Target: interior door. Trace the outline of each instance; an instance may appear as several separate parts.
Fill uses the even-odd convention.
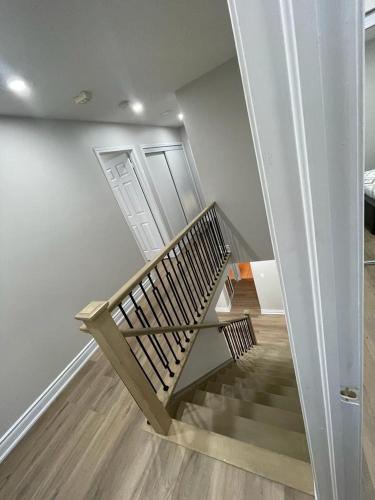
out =
[[[165,153],[169,168],[172,176],[186,217],[189,222],[198,215],[201,210],[200,202],[198,196],[183,149],[181,147],[165,151]]]
[[[146,154],[150,175],[157,193],[164,213],[173,235],[177,234],[187,225],[188,221],[187,217],[185,215],[181,201],[168,165],[166,157],[164,152],[155,152]]]
[[[132,162],[127,152],[103,154],[105,175],[113,191],[118,203],[134,234],[136,240],[144,255],[147,260],[151,260],[160,252],[164,245],[159,231],[149,207]]]

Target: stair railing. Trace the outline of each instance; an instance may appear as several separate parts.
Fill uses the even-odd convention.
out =
[[[172,421],[165,407],[187,359],[197,332],[204,317],[230,255],[224,240],[218,215],[213,202],[167,245],[155,259],[148,263],[107,301],[91,302],[75,316],[83,323],[81,330],[87,331],[93,336],[156,432],[166,434]]]
[[[257,342],[251,320],[250,314],[246,313],[244,317],[229,321],[218,325],[219,330],[223,333],[227,344],[232,356],[235,361],[251,349]]]

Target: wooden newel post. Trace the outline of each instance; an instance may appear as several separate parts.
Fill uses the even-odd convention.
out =
[[[257,343],[257,342],[251,319],[250,312],[249,310],[244,310],[244,314],[247,320],[248,325],[251,337],[254,345],[258,344]]]
[[[131,394],[148,421],[152,426],[156,432],[166,435],[171,424],[171,418],[167,411],[154,392],[133,355],[128,344],[115,323],[108,309],[108,302],[91,302],[74,317],[86,325],[90,333],[94,338]]]

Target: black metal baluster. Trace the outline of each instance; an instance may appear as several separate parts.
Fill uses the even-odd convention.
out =
[[[182,301],[181,298],[178,293],[177,287],[176,287],[171,274],[169,270],[167,268],[165,261],[163,258],[162,263],[166,273],[166,277],[171,289],[172,293],[174,297],[185,322],[185,324],[189,324],[189,318],[185,309]],[[184,333],[185,339],[185,340],[189,341]]]
[[[152,280],[152,287],[154,296],[159,306],[166,321],[168,326],[173,326],[173,321],[168,309],[158,287],[157,287]],[[181,352],[185,352],[185,349],[181,343],[181,339],[177,331],[171,333],[176,343],[180,348]],[[176,364],[180,363],[179,359]],[[149,274],[149,278],[151,279]],[[157,272],[158,274],[158,269]],[[163,287],[163,282],[162,285]]]
[[[186,259],[185,254],[185,248],[183,249],[181,248],[180,241],[177,245],[178,247],[183,260],[192,285],[193,286],[196,297],[195,299],[194,294],[193,295],[193,300],[195,309],[197,316],[197,317],[201,317],[200,310],[204,308],[201,302],[201,296],[198,290],[197,291],[197,286],[192,275],[192,271]],[[183,244],[183,240],[181,240],[182,242]]]
[[[161,383],[164,391],[167,391],[169,388],[165,383],[156,367],[148,353],[140,338],[136,336],[136,340],[141,349],[145,355],[150,364],[154,371],[157,377]],[[132,329],[134,328],[123,307],[120,303],[119,307],[129,327]],[[154,386],[148,376],[145,374],[150,383],[154,389],[155,390]],[[146,373],[145,372],[142,367],[143,372]]]
[[[168,299],[169,302],[175,317],[176,317],[177,323],[178,324],[183,324],[183,319],[181,320],[171,299],[168,292],[163,280],[160,274],[159,270],[156,265],[156,267],[155,269],[159,278],[160,282],[161,283],[165,294]],[[163,266],[165,269],[164,261],[162,261]]]
[[[175,376],[169,365],[169,362],[161,346],[159,341],[156,336],[152,334],[153,335],[147,335],[147,337],[159,358],[163,366],[168,372],[171,377]],[[144,313],[142,308],[138,305],[133,296],[133,292],[129,292],[129,296],[134,306],[136,315],[141,324],[143,328],[151,327]]]
[[[249,343],[249,349],[251,349],[252,345],[253,345],[252,340],[250,333],[250,329],[247,320],[244,320],[245,329],[248,345]]]
[[[205,233],[208,246],[211,251],[211,253],[212,259],[214,263],[215,277],[217,278],[220,267],[220,261],[216,252],[217,252],[216,246],[211,234],[209,225],[208,220],[205,213],[201,220],[201,224],[203,227],[204,233]]]
[[[205,292],[201,282],[201,279],[198,274],[197,270],[196,263],[193,259],[190,251],[191,245],[191,243],[187,235],[184,235],[188,242],[188,246],[184,240],[183,240],[186,256],[191,269],[194,276],[196,285],[199,291],[198,295],[200,298],[201,306],[202,310],[204,307],[203,303],[207,302],[207,299],[205,299],[206,292]]]
[[[160,328],[162,326],[160,322],[159,318],[151,302],[145,289],[144,288],[143,283],[140,283],[140,286],[143,293],[145,297],[153,316],[157,323]],[[177,357],[172,347],[166,334],[167,333],[162,333],[162,335],[168,346],[177,365],[180,362]]]
[[[219,253],[219,250],[212,231],[213,231],[212,225],[209,218],[208,214],[205,214],[203,218],[204,224],[206,228],[207,235],[208,239],[209,239],[216,265],[216,279],[219,276],[221,267],[221,257]]]
[[[219,230],[215,222],[213,210],[211,208],[208,212],[208,214],[210,218],[217,243],[218,248],[221,258],[221,263],[224,260],[226,252],[226,248],[227,247],[223,248],[219,232]]]
[[[243,334],[243,338],[246,346],[246,353],[250,348],[250,346],[247,335],[247,329],[245,324],[243,319],[243,321],[241,321],[241,325]]]
[[[193,227],[192,228],[191,233],[194,239],[195,244],[194,245],[198,256],[200,261],[204,276],[205,276],[209,292],[213,291],[213,282],[209,268],[209,266],[205,258],[204,257],[204,252],[202,248],[201,242],[195,226]]]
[[[237,359],[240,357],[238,345],[236,340],[235,333],[233,329],[233,325],[231,324],[226,328],[228,328],[228,332],[230,335],[232,341],[232,345],[234,349]]]
[[[233,337],[235,341],[237,349],[238,357],[240,357],[242,353],[242,350],[241,345],[239,341],[238,335],[236,330],[235,327],[234,323],[232,323],[231,326],[231,330],[233,334]]]
[[[191,253],[189,249],[188,257],[192,261],[194,261],[196,268],[194,266],[195,273],[198,279],[197,280],[202,290],[203,302],[207,303],[208,301],[206,297],[209,295],[209,288],[204,276],[200,265],[199,258],[195,246],[195,242],[190,231],[186,236],[189,242],[189,246],[192,250]],[[188,238],[190,233],[190,239]]]
[[[217,229],[213,220],[212,213],[210,209],[207,213],[207,216],[210,222],[211,231],[215,242],[215,244],[219,258],[220,264],[220,268],[222,264],[224,259],[224,251],[221,247],[220,241],[219,237],[217,233]]]
[[[218,234],[222,245],[223,251],[224,256],[226,256],[228,252],[225,244],[220,226],[218,219],[217,213],[215,209],[215,207],[213,207],[212,210],[215,223],[215,225],[217,228]]]
[[[208,246],[207,247],[206,235],[204,229],[205,228],[202,228],[201,220],[199,220],[196,225],[199,230],[199,234],[201,235],[201,239],[202,245],[204,249],[204,254],[208,263],[209,268],[211,273],[212,282],[216,281],[215,280],[216,273],[215,272],[215,268],[211,253]]]
[[[173,272],[175,276],[180,288],[182,292],[190,313],[192,317],[193,323],[197,323],[195,315],[191,308],[191,304],[196,311],[197,307],[190,287],[186,278],[186,275],[178,258],[175,249],[172,249],[176,260],[177,268],[180,273],[181,279],[184,285],[184,287],[182,287],[178,274],[176,271],[173,261],[173,256],[172,259],[168,253],[168,258],[172,266]],[[190,300],[190,304],[187,299],[184,289],[185,289]]]
[[[241,355],[245,353],[246,352],[246,348],[242,334],[241,328],[239,323],[235,321],[234,325],[235,329],[236,329],[241,347],[242,353],[241,351]]]
[[[231,342],[228,337],[228,335],[226,331],[226,327],[222,327],[224,328],[221,328],[221,332],[222,332],[224,336],[229,349],[231,353],[233,359],[236,360],[236,357],[232,347]]]

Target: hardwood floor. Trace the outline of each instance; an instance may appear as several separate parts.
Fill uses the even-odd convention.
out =
[[[363,478],[363,483],[364,499],[369,500],[375,498],[375,393],[373,389],[373,382],[375,375],[375,266],[365,266],[364,271],[364,385],[363,389],[364,401],[363,432],[363,447],[364,455]],[[365,229],[365,260],[375,259],[375,236]]]
[[[8,500],[36,500],[65,499],[82,500],[94,499],[113,500],[183,500],[244,500],[250,498],[268,500],[308,500],[312,497],[166,441],[141,429],[144,419],[131,397],[103,355],[97,352],[0,467],[0,498]],[[283,317],[263,317],[259,315],[250,283],[242,283],[236,292],[233,314],[241,313],[244,308],[253,309],[255,315],[253,319],[256,334],[265,341],[279,329],[285,327]]]

